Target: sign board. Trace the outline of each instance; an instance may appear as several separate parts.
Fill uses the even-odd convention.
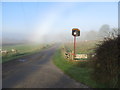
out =
[[[73,28],[72,31],[72,35],[75,36],[80,36],[80,30],[77,28]]]
[[[76,57],[74,58],[81,59],[87,59],[88,57],[88,55],[86,54],[76,54]]]

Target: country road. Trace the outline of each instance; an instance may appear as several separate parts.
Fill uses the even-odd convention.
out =
[[[77,82],[66,75],[59,69],[54,65],[52,61],[52,57],[56,51],[58,47],[59,46],[53,46],[49,48],[43,50],[38,53],[17,59],[3,64],[2,67],[2,88],[88,88],[87,86]]]

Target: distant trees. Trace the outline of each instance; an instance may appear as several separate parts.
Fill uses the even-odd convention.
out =
[[[89,40],[97,40],[97,36],[98,32],[93,30],[89,31],[86,35],[86,39]]]
[[[112,33],[117,33],[115,31],[117,31],[117,27],[116,29],[115,27],[113,32],[113,28],[112,30],[109,25],[105,24],[101,26],[99,30],[99,31],[92,30],[88,32],[87,33],[85,37],[86,40],[93,40],[104,39],[106,37],[110,37],[112,31]]]
[[[103,38],[108,36],[110,31],[110,26],[106,24],[102,26],[101,27],[99,30],[98,34],[100,38]]]

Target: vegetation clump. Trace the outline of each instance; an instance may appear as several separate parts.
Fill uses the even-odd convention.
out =
[[[94,70],[92,77],[98,82],[104,83],[105,84],[109,86],[107,87],[114,88],[119,87],[118,83],[119,84],[118,80],[119,82],[120,78],[119,80],[120,72],[119,73],[120,68],[119,55],[119,48],[120,48],[118,44],[119,44],[120,39],[120,35],[116,36],[117,35],[112,34],[112,37],[108,37],[104,38],[104,39],[101,43],[97,44],[97,49],[96,47],[95,52],[96,54],[94,58],[94,62],[93,66]]]

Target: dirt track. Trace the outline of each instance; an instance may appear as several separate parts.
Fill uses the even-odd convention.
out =
[[[2,71],[3,76],[2,74],[3,83],[2,81],[3,87],[4,88],[86,88],[88,87],[84,85],[80,83],[79,83],[74,80],[70,78],[66,75],[59,69],[54,65],[52,61],[52,57],[54,54],[57,48],[57,46],[53,46],[53,47],[46,49],[38,53],[28,56],[18,59],[12,61],[7,63],[3,64]]]

